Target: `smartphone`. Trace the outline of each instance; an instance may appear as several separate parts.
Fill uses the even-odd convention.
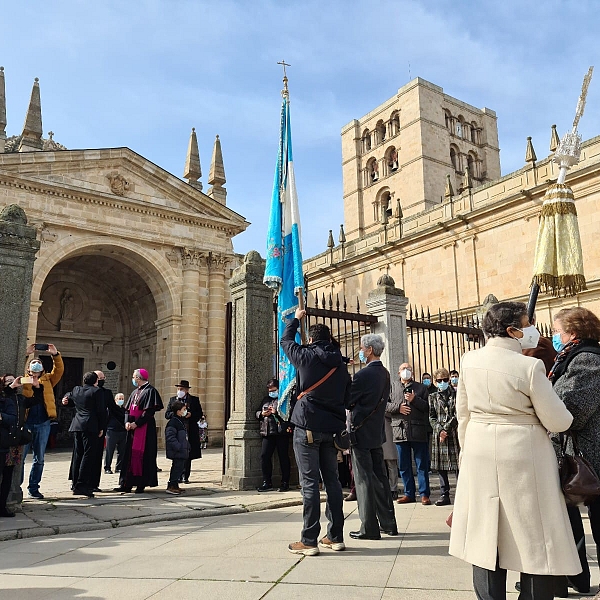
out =
[[[40,344],[36,343],[35,345],[34,343],[34,349],[38,351],[48,351],[49,347],[49,344]]]
[[[32,384],[33,382],[33,378],[29,376],[22,376],[20,380],[21,384]]]

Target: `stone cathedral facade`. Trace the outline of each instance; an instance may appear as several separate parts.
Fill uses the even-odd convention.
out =
[[[551,157],[559,141],[556,128],[549,125],[549,153],[538,160],[530,137],[524,145],[524,167],[501,178],[496,113],[488,108],[478,109],[444,93],[442,88],[417,78],[400,89],[396,95],[360,119],[352,121],[341,130],[344,220],[335,244],[333,223],[326,251],[305,261],[310,298],[345,296],[353,307],[358,297],[362,304],[382,274],[389,274],[414,305],[467,314],[473,313],[490,293],[504,300],[526,300],[529,292],[542,199],[549,184],[555,182],[559,172]],[[580,163],[569,171],[566,182],[574,190],[588,290],[572,298],[555,298],[540,293],[537,312],[539,322],[550,323],[555,312],[564,306],[583,305],[600,315],[600,246],[597,242],[600,229],[600,136],[584,142]]]
[[[67,369],[56,396],[80,383],[84,371],[102,369],[106,374],[108,388],[130,394],[132,369],[143,367],[149,370],[152,382],[166,401],[175,391],[175,384],[181,379],[190,380],[191,392],[199,396],[217,440],[223,423],[225,318],[225,304],[229,297],[228,281],[236,260],[231,239],[249,225],[244,218],[227,207],[224,169],[220,139],[215,141],[206,194],[202,191],[200,162],[195,130],[191,133],[183,181],[128,148],[68,150],[52,139],[43,137],[39,82],[35,81],[22,135],[7,137],[4,71],[0,71],[0,207],[15,203],[24,208],[30,223],[36,227],[41,245],[34,268],[28,341],[53,342],[62,353]]]

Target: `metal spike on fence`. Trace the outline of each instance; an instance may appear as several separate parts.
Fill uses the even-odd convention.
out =
[[[336,294],[336,309],[339,313],[340,307],[339,294]]]
[[[357,313],[360,313],[360,302],[358,296],[357,297]]]
[[[330,292],[329,297],[329,310],[332,310],[333,306],[332,294]]]
[[[322,294],[321,306],[322,304],[322,309],[326,309],[325,308],[326,305],[324,291]]]
[[[441,309],[438,309],[439,324],[440,323],[442,322],[442,316]]]
[[[423,322],[425,318],[424,316],[424,312],[422,304],[421,307],[421,319]]]
[[[431,320],[430,308],[428,306],[427,308],[427,321],[430,322]]]
[[[347,312],[347,302],[345,294],[344,293],[343,302],[343,306],[344,312]]]

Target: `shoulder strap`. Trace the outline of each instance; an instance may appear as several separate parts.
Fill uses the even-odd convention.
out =
[[[387,399],[382,393],[382,398],[381,398],[376,406],[371,412],[371,413],[364,418],[359,425],[352,428],[353,431],[356,431],[362,427],[369,418],[373,416],[376,412],[380,406],[382,402],[387,401]],[[390,381],[389,372],[386,379],[386,386],[388,386]]]
[[[307,389],[298,394],[297,399],[299,400],[307,394],[315,389],[325,382],[337,369],[337,367],[334,367],[322,378],[317,382],[311,386]]]

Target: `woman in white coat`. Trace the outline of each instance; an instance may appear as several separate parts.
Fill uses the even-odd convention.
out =
[[[571,425],[572,416],[553,390],[540,360],[522,355],[521,349],[536,346],[540,334],[528,321],[526,307],[523,303],[505,302],[491,306],[483,320],[483,330],[487,340],[486,347],[464,354],[457,396],[458,431],[460,446],[460,474],[457,486],[450,542],[450,554],[472,564],[474,589],[479,600],[505,599],[506,590],[506,570],[521,572],[521,600],[553,600],[554,575],[576,575],[581,569],[560,485],[555,454],[546,431],[565,431]]]

